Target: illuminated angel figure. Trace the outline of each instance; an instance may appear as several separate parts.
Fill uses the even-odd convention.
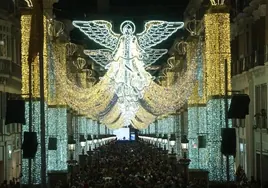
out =
[[[101,20],[97,20],[93,21],[74,21],[73,25],[81,30],[90,39],[103,46],[108,49],[92,50],[85,50],[84,52],[97,63],[109,70],[108,71],[110,77],[114,78],[116,83],[124,83],[125,85],[133,87],[136,92],[143,90],[145,86],[148,86],[152,78],[145,70],[146,67],[152,64],[165,54],[168,50],[164,49],[150,49],[154,46],[165,40],[178,30],[184,26],[184,22],[150,21],[146,23],[144,31],[135,35],[135,24],[130,21],[124,21],[120,27],[121,34],[118,34],[112,31],[112,25],[110,22]]]
[[[127,111],[130,105],[136,102],[143,97],[145,87],[149,86],[153,78],[145,69],[148,66],[152,64],[168,52],[166,49],[154,49],[150,48],[165,40],[178,30],[184,26],[184,22],[150,21],[146,23],[144,31],[138,34],[135,34],[136,28],[134,23],[130,21],[124,21],[120,26],[120,30],[121,34],[118,34],[112,31],[112,25],[110,22],[101,20],[97,20],[93,21],[74,21],[73,25],[79,29],[92,40],[106,48],[107,49],[93,50],[85,50],[84,53],[94,60],[94,61],[108,70],[106,74],[113,80],[113,86],[118,97],[119,103],[122,108]],[[132,109],[131,116],[135,116],[135,112],[139,107]],[[131,119],[132,117],[127,118]]]

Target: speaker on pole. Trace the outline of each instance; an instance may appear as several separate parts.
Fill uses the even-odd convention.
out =
[[[206,148],[206,136],[204,135],[200,136],[198,136],[198,148]]]
[[[23,158],[28,159],[33,159],[35,157],[37,150],[38,143],[37,140],[37,133],[35,132],[24,132],[24,137],[22,145],[23,154]]]
[[[6,117],[5,124],[7,125],[13,123],[17,123],[24,124],[26,123],[25,116],[25,101],[23,100],[7,100],[6,113]]]
[[[222,134],[221,150],[222,154],[226,155],[227,156],[231,155],[234,156],[236,155],[236,132],[235,128],[222,128],[221,136]]]
[[[48,150],[57,150],[57,138],[50,137],[48,143]]]
[[[250,99],[248,95],[244,94],[236,94],[232,96],[231,103],[230,107],[228,111],[228,118],[231,119],[245,119],[245,116],[249,114],[249,107]]]

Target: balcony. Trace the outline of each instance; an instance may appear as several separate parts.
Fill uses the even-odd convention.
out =
[[[22,76],[21,73],[21,66],[20,66],[9,60],[5,59],[0,59],[0,77],[9,79],[9,78],[20,81]]]
[[[238,60],[232,60],[232,76],[234,76],[240,74],[249,70],[255,67],[259,66],[263,66],[265,62],[268,62],[268,53],[264,54],[260,51],[256,51],[249,56],[242,58],[241,58]]]

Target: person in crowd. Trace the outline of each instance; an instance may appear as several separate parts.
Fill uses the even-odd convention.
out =
[[[168,161],[163,159],[159,150],[143,142],[125,142],[115,141],[96,150],[92,158],[91,165],[80,169],[79,172],[73,175],[73,183],[72,187],[79,188],[181,188],[183,184],[183,179],[179,172],[174,172],[171,165]]]

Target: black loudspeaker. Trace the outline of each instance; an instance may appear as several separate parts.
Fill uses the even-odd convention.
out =
[[[248,95],[244,94],[236,94],[232,96],[231,103],[230,107],[228,111],[228,118],[231,119],[245,119],[245,116],[249,114],[249,107],[250,99]]]
[[[198,136],[198,148],[206,148],[206,136]]]
[[[57,138],[54,138],[50,137],[48,143],[48,150],[57,150]]]
[[[24,138],[22,146],[23,154],[23,158],[33,159],[35,157],[37,150],[38,143],[37,140],[37,133],[35,132],[24,132]]]
[[[24,124],[26,123],[25,116],[25,101],[23,100],[7,100],[6,113],[6,117],[5,124],[7,125],[13,123],[17,123]]]
[[[235,156],[236,154],[236,133],[235,128],[223,128],[221,134],[222,134],[222,138],[221,149],[222,154],[227,155],[225,156],[230,155]]]

